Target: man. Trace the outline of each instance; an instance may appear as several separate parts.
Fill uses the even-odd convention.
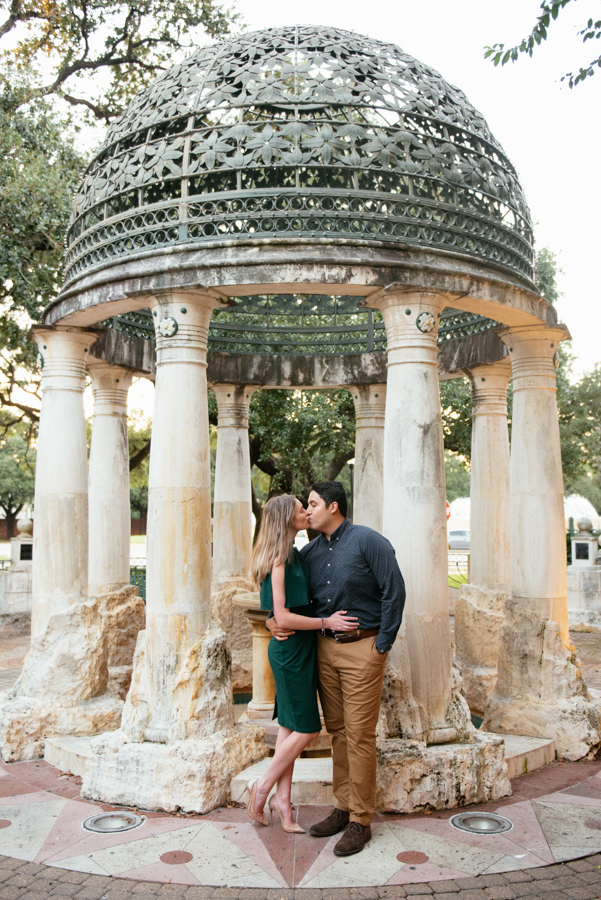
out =
[[[356,631],[336,634],[323,628],[317,639],[318,687],[327,731],[332,736],[333,786],[337,804],[330,816],[310,828],[312,836],[323,837],[345,831],[333,850],[337,856],[346,856],[359,852],[371,838],[370,822],[375,808],[376,769],[376,726],[378,721],[385,661],[401,624],[405,595],[404,583],[391,543],[377,532],[367,527],[352,524],[347,518],[347,498],[341,482],[321,482],[312,486],[307,508],[310,527],[321,535],[301,549],[309,568],[311,592],[316,616],[325,618],[337,611],[345,611],[360,621]],[[282,640],[290,633],[278,628],[273,618],[266,625],[277,639]]]

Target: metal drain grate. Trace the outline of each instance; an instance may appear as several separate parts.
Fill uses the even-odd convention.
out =
[[[142,825],[145,819],[135,814],[123,811],[115,811],[113,812],[106,812],[87,818],[82,824],[85,829],[92,832],[109,834],[122,832],[131,830]]]
[[[503,833],[509,831],[513,828],[513,823],[508,819],[502,816],[491,813],[477,812],[469,812],[456,815],[450,818],[449,823],[455,828],[462,831],[474,834],[485,835],[489,834],[492,835]]]

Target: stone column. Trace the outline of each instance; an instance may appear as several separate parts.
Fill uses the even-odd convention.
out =
[[[464,691],[472,712],[483,715],[487,699],[496,684],[504,610],[510,585],[510,539],[509,442],[507,420],[507,389],[512,366],[508,358],[494,364],[478,366],[467,370],[472,392],[471,516],[470,583],[460,587],[455,607],[455,627],[456,659],[464,680]]]
[[[353,514],[354,523],[372,528],[381,533],[383,526],[383,475],[384,429],[386,397],[386,384],[358,385],[350,387],[355,406],[356,422],[355,467]]]
[[[94,415],[89,464],[89,594],[92,596],[118,590],[129,584],[131,516],[129,490],[129,462],[127,416],[127,396],[134,374],[129,370],[109,365],[91,357],[88,361],[88,370],[91,376],[94,399]]]
[[[250,572],[253,534],[251,491],[251,473],[248,430],[250,401],[255,387],[216,384],[211,386],[216,396],[218,409],[218,429],[213,510],[213,581],[226,582],[237,579],[249,580]]]
[[[383,313],[388,343],[388,367],[384,448],[384,533],[393,544],[407,586],[407,598],[402,632],[390,655],[389,664],[409,686],[402,689],[410,695],[399,700],[406,707],[401,719],[403,736],[419,737],[433,743],[457,740],[469,727],[469,713],[459,698],[450,711],[453,699],[451,640],[448,609],[448,573],[443,436],[437,365],[437,332],[440,313],[448,301],[445,296],[416,289],[391,290],[380,295],[377,304]]]
[[[509,439],[507,421],[507,390],[512,368],[509,359],[494,364],[467,369],[472,393],[472,435],[470,504],[471,556],[471,583],[507,590],[510,586],[509,467]]]
[[[224,633],[211,618],[210,463],[206,368],[208,330],[212,311],[221,301],[204,290],[186,292],[169,291],[147,298],[156,323],[156,379],[149,480],[146,631],[138,636],[131,686],[126,699],[120,731],[103,735],[85,776],[81,796],[122,804],[156,809],[207,812],[225,803],[234,774],[267,754],[261,728],[235,728],[231,676],[231,660]]]
[[[208,630],[210,622],[211,561],[210,550],[210,461],[206,371],[207,337],[212,310],[219,302],[207,294],[173,293],[152,297],[151,308],[157,324],[155,398],[149,473],[149,499],[147,529],[146,665],[150,692],[150,719],[146,728],[146,739],[159,742],[168,740],[173,712],[173,690],[177,675],[188,652]]]
[[[566,575],[567,570],[562,469],[554,361],[560,341],[570,338],[565,326],[516,326],[498,332],[508,348],[512,366],[513,394],[511,465],[511,596],[507,603],[499,660],[499,675],[496,687],[489,699],[484,727],[494,731],[554,737],[558,755],[577,760],[600,738],[599,708],[587,700],[578,659],[569,642]]]
[[[46,629],[50,616],[86,597],[88,593],[88,500],[86,430],[82,395],[85,387],[85,362],[89,348],[97,338],[97,333],[76,328],[33,326],[32,335],[38,346],[42,367],[42,402],[36,463],[34,560],[32,591],[32,636],[39,635]]]

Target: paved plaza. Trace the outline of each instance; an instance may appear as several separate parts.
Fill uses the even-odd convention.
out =
[[[405,897],[415,894],[486,900],[511,900],[522,897],[543,897],[547,900],[592,900],[601,896],[601,762],[557,763],[512,781],[513,797],[477,808],[507,815],[515,827],[505,835],[475,836],[452,829],[448,821],[455,811],[409,816],[375,816],[372,841],[360,855],[342,860],[333,855],[335,840],[284,834],[278,821],[267,830],[251,823],[238,803],[206,815],[176,815],[139,811],[146,819],[139,828],[119,835],[93,834],[82,829],[84,819],[110,806],[80,799],[81,779],[61,773],[43,760],[0,765],[0,900],[39,900],[46,897],[85,900],[117,900],[131,896],[260,900],[264,897],[303,900],[345,900],[351,898]],[[11,634],[0,640],[0,678],[5,688],[17,678],[29,637]],[[585,678],[597,690],[600,686],[601,634],[571,634],[581,654]],[[320,807],[301,807],[298,820],[305,828],[328,810]]]

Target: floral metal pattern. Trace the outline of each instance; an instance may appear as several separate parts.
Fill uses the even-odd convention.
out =
[[[114,258],[184,243],[206,243],[224,239],[322,237],[428,246],[469,255],[507,266],[529,280],[532,276],[532,232],[530,214],[515,171],[483,119],[460,90],[450,85],[436,72],[394,46],[335,29],[298,27],[264,30],[201,49],[152,83],[111,126],[101,149],[89,167],[75,201],[74,216],[68,239],[67,282],[91,267],[107,265]]]

